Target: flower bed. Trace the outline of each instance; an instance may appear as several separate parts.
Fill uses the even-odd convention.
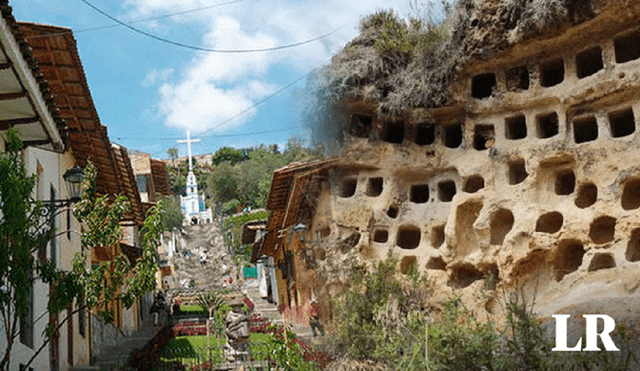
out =
[[[258,314],[254,314],[251,316],[249,320],[250,332],[255,333],[268,333],[267,328],[267,327],[271,325],[269,321]]]
[[[249,325],[252,336],[264,337],[264,339],[255,339],[256,350],[254,356],[268,360],[276,366],[281,361],[289,362],[292,353],[299,354],[298,359],[305,362],[313,362],[322,370],[331,360],[329,355],[315,350],[301,340],[292,332],[282,326],[271,324],[268,320],[256,313],[249,317]],[[175,337],[184,336],[191,337],[201,335],[206,335],[206,323],[186,322],[177,324],[172,327],[165,327],[142,349],[133,351],[131,355],[130,366],[142,371],[151,370],[158,366],[167,343]],[[165,360],[161,369],[182,370],[188,369],[181,362]],[[191,366],[190,370],[207,370],[212,369],[212,364],[204,363],[197,366]],[[223,337],[218,341],[224,341]]]
[[[174,337],[183,336],[187,336],[206,335],[207,333],[206,323],[188,322],[176,324],[172,327],[172,332]]]

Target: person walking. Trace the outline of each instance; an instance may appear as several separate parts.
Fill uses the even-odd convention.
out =
[[[311,300],[310,310],[310,314],[309,323],[314,337],[318,336],[317,335],[316,328],[320,332],[322,336],[325,336],[325,332],[320,322],[319,315],[320,309],[318,304],[315,298]]]
[[[153,303],[149,311],[149,313],[153,315],[154,322],[154,326],[158,326],[159,323],[158,323],[160,308],[157,298],[155,298]]]

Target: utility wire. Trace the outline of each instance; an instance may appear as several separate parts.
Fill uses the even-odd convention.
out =
[[[205,134],[219,127],[224,124],[236,119],[250,111],[260,105],[294,85],[303,79],[307,77],[308,73],[298,78],[272,94],[262,99],[249,107],[246,108],[229,118],[217,124],[205,131],[195,136],[197,138],[201,137]]]
[[[159,16],[133,21],[128,22],[128,24],[133,24],[140,23],[167,18],[196,12],[215,8],[240,2],[246,1],[248,0],[237,0],[208,6],[187,10],[175,13],[171,13]],[[114,25],[108,25],[92,28],[84,29],[76,31],[76,33],[86,32],[90,31],[113,28],[120,26],[118,23]]]
[[[300,42],[268,48],[254,49],[213,49],[196,46],[183,43],[164,38],[139,29],[119,20],[100,9],[86,0],[79,0],[104,16],[125,27],[135,32],[162,42],[176,46],[194,50],[216,53],[250,53],[274,51],[295,47],[311,43],[327,37],[335,33],[346,26],[351,22],[348,22],[336,29],[326,34],[307,40]]]
[[[236,119],[279,94],[291,87],[309,75],[314,69],[305,74],[268,96],[262,99],[251,106],[242,110],[230,117],[199,134],[195,135],[194,138],[203,137],[207,133],[224,124]],[[267,133],[288,131],[294,129],[306,127],[303,125],[287,128],[268,131],[252,132],[247,133],[229,134],[211,135],[206,137],[214,138],[229,137],[248,135],[254,135]],[[145,138],[143,139],[128,139],[131,140],[159,140],[166,141],[183,139],[181,138]],[[119,140],[123,140],[123,138],[116,138]]]
[[[166,14],[154,17],[135,20],[127,23],[132,24],[140,23],[172,17],[196,12],[215,8],[240,2],[246,1],[248,0],[236,0],[232,1],[198,8],[172,13]],[[111,24],[102,26],[84,29],[76,30],[75,31],[71,30],[62,32],[59,32],[42,35],[36,35],[25,37],[27,39],[31,39],[61,35],[73,33],[80,33],[113,28],[121,26],[121,24]]]
[[[300,128],[304,128],[304,125],[295,126],[281,129],[268,130],[264,131],[229,134],[212,135],[207,138],[214,138],[233,137],[242,136],[257,135],[271,133],[280,132],[284,132]],[[134,138],[118,137],[115,139],[120,141],[125,140],[131,140],[146,141],[150,140],[167,141],[174,141],[183,139],[182,137],[168,138]]]
[[[234,120],[245,114],[253,109],[269,100],[297,83],[306,77],[311,72],[309,72],[283,87],[275,92],[252,105],[242,110],[230,117],[199,134],[195,135],[194,138],[203,137],[207,133],[219,127],[224,124]],[[253,135],[277,132],[281,132],[304,127],[303,125],[288,128],[266,131],[233,134],[210,135],[206,137],[213,138],[232,137],[236,136]],[[142,138],[138,139],[130,138],[130,139],[119,137],[116,140],[156,140],[167,141],[179,140],[183,138]]]

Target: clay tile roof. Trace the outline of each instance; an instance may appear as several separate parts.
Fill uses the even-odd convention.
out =
[[[142,223],[144,214],[127,151],[121,146],[112,146],[107,134],[107,128],[102,125],[93,101],[77,48],[76,41],[70,29],[61,27],[19,22],[18,26],[31,47],[33,57],[37,62],[44,78],[50,86],[60,115],[65,121],[69,129],[68,145],[71,149],[78,165],[84,168],[90,159],[98,169],[97,189],[100,194],[126,195],[132,205],[131,215],[126,218],[135,223]]]
[[[172,195],[170,183],[170,178],[167,169],[166,165],[163,161],[151,159],[151,169],[153,181],[155,188],[155,192],[166,196]]]
[[[292,183],[296,175],[306,171],[325,166],[328,164],[328,160],[319,160],[303,164],[295,162],[279,169],[274,172],[266,207],[268,210],[281,209],[285,208],[287,203]]]
[[[277,170],[274,173],[266,208],[270,211],[266,236],[255,244],[252,256],[254,262],[261,255],[272,255],[279,239],[279,231],[298,222],[303,210],[307,214],[316,205],[303,204],[303,201],[313,200],[317,195],[309,189],[314,183],[314,177],[336,163],[335,159],[321,160],[302,164],[298,163],[293,163]]]
[[[145,213],[137,187],[136,180],[126,148],[123,147],[116,144],[111,144],[112,152],[115,158],[119,182],[120,190],[118,194],[126,195],[131,203],[131,213],[126,218],[126,220],[130,220],[139,225],[143,223]]]

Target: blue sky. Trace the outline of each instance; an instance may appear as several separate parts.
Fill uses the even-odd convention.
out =
[[[9,0],[16,20],[69,27],[73,30],[95,104],[103,124],[107,126],[110,140],[131,149],[146,152],[157,158],[167,158],[167,149],[177,145],[181,156],[187,153],[184,145],[179,145],[176,140],[186,138],[186,129],[202,141],[192,147],[194,154],[213,153],[223,145],[238,148],[275,143],[282,147],[292,135],[308,139],[309,135],[300,118],[305,77],[310,71],[329,62],[330,58],[358,34],[359,19],[379,9],[395,9],[400,16],[411,14],[411,0],[294,0],[85,0],[100,10],[143,31],[178,43],[215,50],[236,50],[261,49],[296,43],[334,32],[326,38],[296,47],[258,53],[218,53],[199,51],[177,46],[142,35],[120,25],[89,6],[82,0]],[[298,79],[297,83],[262,103],[257,104]],[[184,14],[159,18],[174,13]]]

